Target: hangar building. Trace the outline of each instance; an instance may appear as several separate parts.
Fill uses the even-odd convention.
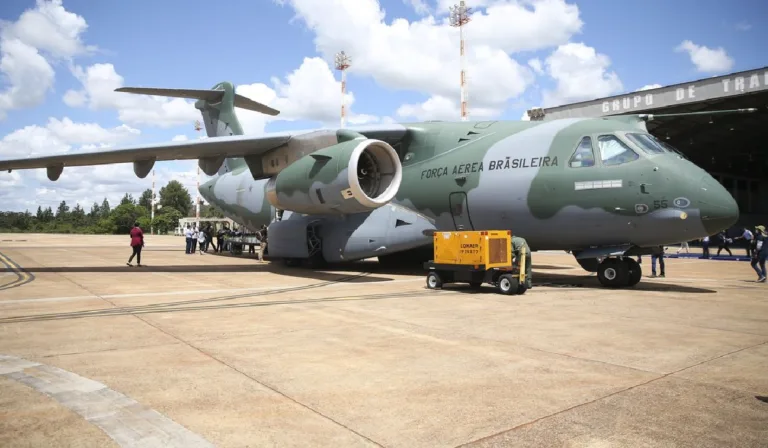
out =
[[[650,132],[678,149],[693,162],[708,172],[730,191],[740,208],[739,225],[753,226],[759,223],[768,225],[768,66],[757,69],[599,99],[542,109],[528,110],[528,116],[533,120],[547,120],[561,118],[592,117],[640,113],[664,114],[752,108],[758,109],[756,113],[712,116],[706,114],[649,121],[647,127]]]

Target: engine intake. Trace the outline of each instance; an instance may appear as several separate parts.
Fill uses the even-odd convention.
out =
[[[402,182],[402,166],[395,150],[387,143],[379,140],[359,138],[321,149],[301,158],[270,179],[267,185],[267,198],[271,205],[277,208],[305,214],[349,214],[370,211],[386,204],[394,198]]]

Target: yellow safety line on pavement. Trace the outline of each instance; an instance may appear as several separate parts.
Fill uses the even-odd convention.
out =
[[[4,254],[0,253],[0,261],[6,266],[6,270],[16,274],[17,278],[9,283],[0,286],[0,291],[20,286],[34,280],[34,275],[25,271],[16,263]]]

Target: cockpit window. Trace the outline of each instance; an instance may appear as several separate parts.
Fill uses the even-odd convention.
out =
[[[668,151],[658,142],[658,141],[649,134],[631,133],[625,134],[627,138],[639,147],[645,152],[649,154],[662,154]]]
[[[595,163],[595,159],[593,150],[591,137],[583,137],[569,162],[570,167],[592,167]]]
[[[602,135],[598,137],[598,146],[600,151],[602,164],[605,166],[614,166],[630,162],[638,159],[639,155],[636,153],[614,135]]]
[[[648,136],[655,141],[658,144],[665,148],[667,151],[672,152],[676,154],[683,159],[688,160],[688,158],[679,150],[670,144],[652,135]]]

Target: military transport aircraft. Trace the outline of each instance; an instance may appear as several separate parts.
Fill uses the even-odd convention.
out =
[[[376,257],[383,263],[399,264],[431,256],[434,231],[508,229],[526,239],[532,250],[570,250],[585,270],[596,273],[603,286],[619,287],[636,285],[641,277],[640,265],[629,256],[653,253],[659,246],[701,238],[727,228],[736,222],[740,213],[733,197],[710,175],[647,131],[645,121],[654,117],[641,115],[532,121],[427,122],[285,132],[254,136],[244,135],[234,107],[275,115],[280,112],[235,93],[233,84],[223,81],[209,90],[119,88],[120,92],[196,99],[195,106],[201,112],[209,139],[133,146],[120,149],[55,156],[0,161],[0,170],[46,168],[49,179],[56,182],[65,167],[133,162],[136,176],[146,178],[156,161],[196,159],[203,172],[214,178],[199,187],[202,197],[251,230],[267,224],[269,257],[286,260],[289,264],[351,261]]]

